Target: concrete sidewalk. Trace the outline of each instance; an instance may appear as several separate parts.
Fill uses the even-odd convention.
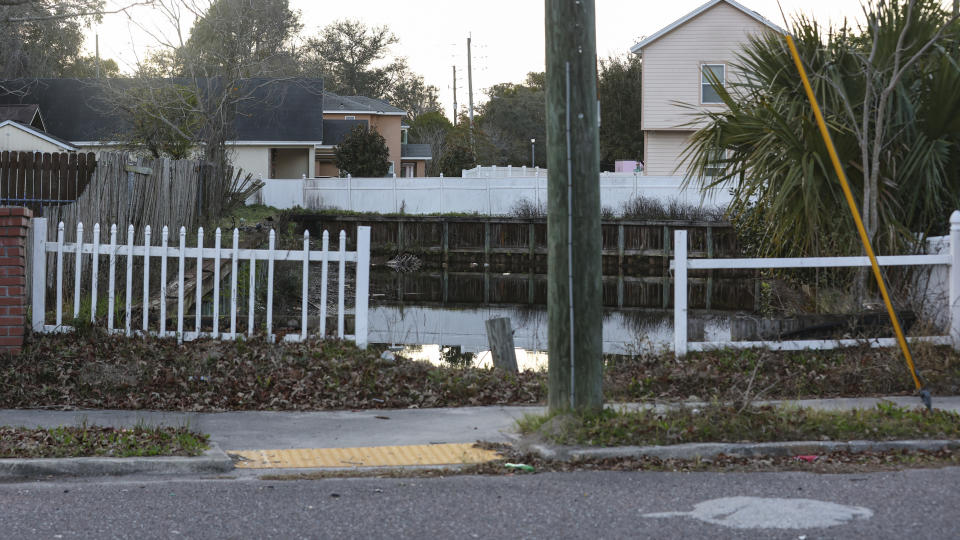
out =
[[[83,424],[119,427],[130,427],[140,424],[155,426],[186,426],[209,435],[221,463],[227,459],[223,452],[234,454],[238,467],[261,468],[327,467],[326,462],[365,466],[377,463],[404,466],[410,465],[453,464],[493,459],[467,455],[475,452],[471,445],[477,441],[504,442],[517,439],[516,420],[527,414],[543,414],[547,409],[539,406],[489,406],[455,408],[296,412],[243,411],[216,413],[186,413],[155,411],[84,410],[64,411],[29,409],[0,409],[0,425],[32,427],[51,427]],[[605,456],[668,453],[723,453],[793,452],[792,443],[769,443],[765,445],[739,445],[745,448],[716,445],[610,449],[570,449],[542,446],[530,447],[545,457],[567,458],[575,455],[600,453]],[[871,408],[884,399],[905,407],[922,407],[920,399],[911,395],[884,398],[849,398],[764,402],[833,410]],[[933,403],[936,408],[960,412],[960,396],[935,397]],[[668,407],[676,404],[628,404],[609,404],[617,408]],[[934,442],[916,442],[916,448],[924,448]],[[873,448],[864,445],[859,451]],[[783,449],[765,448],[772,445]]]
[[[245,411],[214,413],[188,413],[153,411],[82,410],[62,411],[31,409],[0,409],[0,425],[35,427],[87,424],[130,428],[138,423],[150,425],[187,426],[211,436],[211,440],[227,451],[238,450],[313,448],[338,448],[455,443],[472,443],[479,440],[497,442],[509,441],[515,432],[515,421],[526,414],[543,414],[546,408],[538,406],[489,406],[483,407],[296,412]],[[794,404],[804,407],[838,410],[875,407],[880,400],[888,400],[905,407],[922,407],[919,398],[912,396],[895,396],[883,398],[844,398],[813,400],[757,402],[776,404]],[[960,396],[940,397],[934,395],[933,405],[940,409],[960,411]],[[609,404],[616,407],[639,408],[650,404]]]

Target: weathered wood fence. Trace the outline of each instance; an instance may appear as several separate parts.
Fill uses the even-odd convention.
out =
[[[94,153],[54,153],[3,151],[0,155],[0,204],[30,207],[35,213],[42,214],[44,206],[58,206],[76,201],[80,194],[84,192],[97,166],[97,161]]]

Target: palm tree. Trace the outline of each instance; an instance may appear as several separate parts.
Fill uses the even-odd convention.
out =
[[[866,23],[855,31],[846,27],[824,29],[808,18],[796,18],[791,29],[854,192],[861,194],[858,206],[869,236],[876,248],[888,252],[909,247],[924,235],[943,228],[949,212],[960,203],[960,73],[957,21],[934,0],[894,0],[865,6]],[[729,110],[699,112],[699,118],[708,120],[694,135],[683,157],[689,166],[688,181],[711,187],[732,182],[735,200],[730,210],[734,219],[759,231],[758,254],[786,256],[845,255],[861,251],[842,193],[783,37],[769,33],[751,39],[734,64],[744,77],[725,88],[716,80],[714,86]]]

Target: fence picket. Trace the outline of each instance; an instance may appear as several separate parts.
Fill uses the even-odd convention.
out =
[[[674,346],[675,356],[682,358],[687,354],[687,340],[688,292],[687,288],[688,284],[687,277],[688,268],[687,263],[688,247],[687,230],[675,230],[674,235],[674,258],[676,265],[674,272]]]
[[[100,223],[95,223],[93,230],[93,247],[92,260],[91,283],[91,323],[95,323],[98,305],[98,298],[97,298],[99,274],[100,244]]]
[[[81,262],[82,250],[78,249],[75,255],[74,303],[73,318],[76,319],[79,317],[80,300],[80,294],[82,275],[82,267]],[[77,225],[76,231],[77,237],[76,241],[77,245],[83,245],[83,226],[82,222]]]
[[[266,335],[268,340],[272,341],[273,337],[272,328],[273,302],[274,269],[275,247],[275,231],[271,230],[269,234],[268,249],[269,249],[268,262],[267,292],[266,321]]]
[[[114,327],[115,293],[115,273],[116,269],[115,265],[116,261],[117,237],[117,225],[112,223],[110,233],[109,262],[108,295],[108,330],[112,331]]]
[[[143,332],[146,333],[149,331],[149,286],[150,278],[151,244],[151,227],[147,225],[144,231],[144,254],[143,277],[143,298],[142,302],[143,310],[142,318],[143,322]]]
[[[215,231],[214,263],[213,294],[212,338],[217,338],[219,335],[219,319],[220,313],[219,308],[220,294],[220,274],[221,252],[221,229],[218,227]]]
[[[365,349],[367,345],[368,325],[369,276],[370,228],[358,228],[356,243],[357,260],[355,270],[356,275],[355,284],[354,323],[354,333],[356,345],[361,349]]]
[[[200,335],[201,327],[203,280],[203,246],[204,232],[203,227],[199,227],[197,234],[196,278],[195,279],[196,284],[195,289],[196,294],[195,307],[195,330],[198,336]]]
[[[61,221],[58,225],[57,242],[57,249],[56,294],[56,327],[62,326],[62,314],[63,272],[64,225]]]
[[[326,334],[327,303],[328,289],[328,269],[329,247],[329,232],[324,230],[322,234],[322,257],[321,262],[322,268],[321,273],[320,326],[319,333],[321,338],[325,338]]]
[[[132,224],[128,226],[126,278],[125,299],[125,335],[130,336],[132,329],[132,299],[133,277],[133,258],[134,236],[134,228]]]
[[[340,256],[338,272],[338,304],[337,327],[337,336],[340,340],[344,338],[344,309],[345,301],[344,297],[345,293],[345,258],[344,256],[346,248],[346,232],[341,229],[339,240],[339,248]]]
[[[161,268],[160,307],[159,336],[163,338],[166,334],[166,309],[167,283],[167,267],[169,228],[165,225],[162,230],[161,239]]]
[[[309,230],[304,230],[303,247],[302,285],[302,316],[301,340],[307,340],[308,302],[308,286],[309,264],[310,253],[309,242]]]
[[[249,304],[248,311],[248,336],[253,336],[255,319],[255,298],[256,266],[256,259],[252,254],[249,260],[250,280],[248,299]]]
[[[177,338],[179,343],[183,343],[184,319],[185,275],[185,256],[186,228],[182,226],[180,229],[179,239],[178,268],[178,301],[177,324]]]
[[[238,292],[238,275],[239,235],[239,229],[234,228],[233,234],[231,276],[231,308],[230,335],[231,339],[236,339],[237,314],[238,306],[237,296]]]

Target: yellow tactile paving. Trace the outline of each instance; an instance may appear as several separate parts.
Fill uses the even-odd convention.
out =
[[[341,448],[228,451],[230,455],[241,458],[234,463],[237,468],[265,469],[276,468],[330,468],[396,466],[443,465],[480,463],[494,460],[500,457],[495,451],[477,448],[471,443],[450,444]]]

